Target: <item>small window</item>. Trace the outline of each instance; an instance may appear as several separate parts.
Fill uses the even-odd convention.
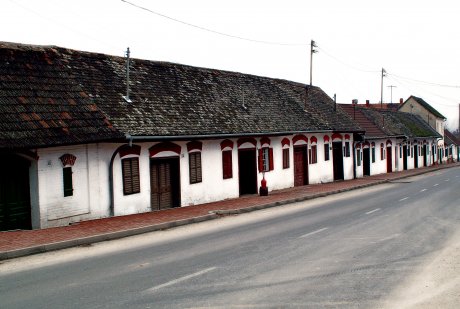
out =
[[[122,167],[123,187],[123,191],[124,195],[128,195],[138,193],[140,192],[140,185],[139,164],[139,160],[136,156],[136,158],[132,158],[122,159]]]
[[[63,181],[64,197],[71,196],[73,196],[73,188],[72,171],[72,167],[64,167],[63,170]]]
[[[361,166],[361,153],[360,149],[357,149],[356,155],[357,161],[357,166]]]
[[[329,147],[329,143],[325,143],[327,144],[324,144],[324,151],[325,161],[329,161],[330,159]]]
[[[232,152],[231,150],[227,150],[222,152],[222,156],[223,172],[223,179],[228,179],[232,178]]]
[[[372,163],[375,163],[375,147],[372,147],[371,156],[372,154]]]
[[[194,153],[189,153],[189,166],[190,182],[191,184],[198,183],[202,182],[202,173],[201,156],[201,152],[192,152]]]
[[[344,148],[345,157],[350,157],[350,144],[347,140],[347,142],[345,142],[345,148],[344,146],[345,150]]]
[[[399,149],[399,158],[402,158],[402,152],[403,154],[402,146],[400,146]]]
[[[284,150],[283,148],[283,169],[286,169],[290,167],[289,152],[289,148],[285,148]]]
[[[310,151],[310,159],[309,157],[310,161],[310,164],[314,164],[317,163],[317,147],[316,145],[312,145]]]
[[[384,151],[383,144],[381,144],[380,149],[380,154],[381,160],[384,160]]]
[[[264,148],[259,149],[259,172],[266,172],[270,171],[274,169],[273,162],[273,148],[264,147]]]

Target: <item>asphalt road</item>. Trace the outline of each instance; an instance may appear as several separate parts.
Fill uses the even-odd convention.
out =
[[[94,245],[5,261],[0,264],[0,308],[378,308],[410,276],[442,249],[452,235],[460,229],[460,168],[451,168],[387,184],[328,197],[188,226]]]

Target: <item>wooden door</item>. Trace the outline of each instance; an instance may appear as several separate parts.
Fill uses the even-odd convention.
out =
[[[257,170],[256,149],[239,149],[238,152],[239,190],[240,195],[251,194],[257,194]]]
[[[294,147],[294,186],[300,186],[307,185],[308,183],[308,170],[307,151],[307,147]]]
[[[343,165],[344,165],[343,161],[343,157],[342,142],[340,141],[338,142],[333,142],[333,164],[334,180],[343,180],[344,178],[344,174]]]
[[[151,162],[150,174],[151,184],[151,206],[152,210],[158,210],[167,209],[180,206],[179,174],[178,172],[179,164],[178,159],[153,159]]]
[[[387,146],[387,155],[386,159],[387,167],[387,173],[391,173],[392,171],[392,148],[391,146]]]
[[[29,177],[29,161],[18,156],[9,155],[0,156],[0,231],[20,229],[31,229],[31,209],[30,200]]]
[[[364,148],[363,151],[363,175],[366,176],[370,176],[370,161],[371,163],[370,156],[370,148]]]

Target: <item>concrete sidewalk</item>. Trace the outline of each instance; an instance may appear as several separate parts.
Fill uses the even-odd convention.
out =
[[[0,232],[0,260],[2,260],[39,253],[125,237],[139,234],[217,218],[227,214],[237,214],[325,196],[384,183],[403,178],[426,173],[442,169],[460,166],[460,162],[428,167],[393,173],[376,175],[363,178],[331,183],[311,185],[280,190],[270,192],[268,196],[259,196],[255,195],[205,204],[146,213],[85,221],[68,226],[38,230],[27,230]]]

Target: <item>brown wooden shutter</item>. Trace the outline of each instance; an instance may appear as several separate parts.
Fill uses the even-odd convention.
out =
[[[273,153],[273,148],[269,148],[269,168],[270,172],[272,170],[274,170],[274,166]]]
[[[139,163],[139,159],[137,158],[122,159],[122,167],[123,189],[124,195],[134,194],[140,192],[140,184]]]
[[[192,153],[189,153],[189,166],[190,182],[191,184],[196,183],[202,182],[202,177],[201,156],[201,152],[196,152]]]
[[[229,151],[223,151],[222,153],[223,171],[223,179],[227,179],[232,178],[232,151],[228,150]]]
[[[263,150],[261,149],[259,149],[258,160],[258,166],[259,172],[263,172],[264,168],[263,170]]]

